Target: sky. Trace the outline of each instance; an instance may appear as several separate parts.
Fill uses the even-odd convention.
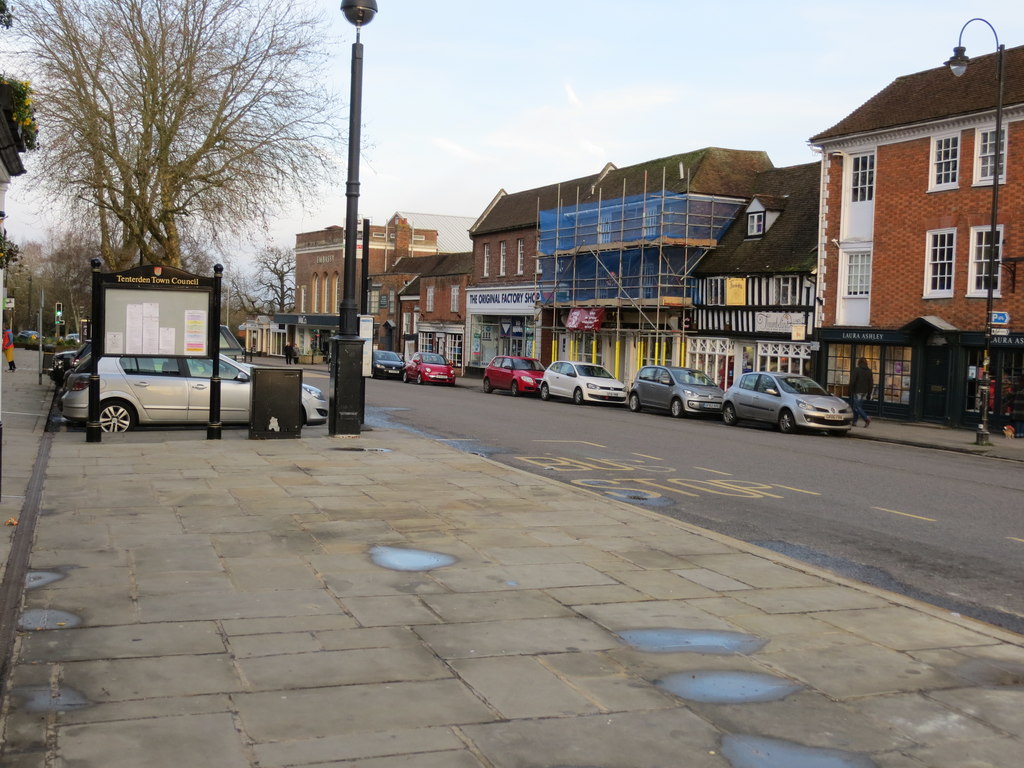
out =
[[[512,193],[595,173],[609,162],[621,167],[710,146],[765,151],[777,167],[817,161],[806,140],[838,122],[897,77],[936,67],[948,59],[964,24],[975,15],[988,19],[1007,48],[1024,44],[1024,15],[1019,0],[977,0],[968,4],[951,0],[794,0],[710,2],[687,0],[552,0],[542,4],[504,0],[377,0],[380,12],[360,33],[364,49],[360,216],[382,224],[396,211],[478,217],[500,190]],[[240,252],[264,245],[294,246],[294,234],[345,223],[345,176],[323,189],[312,208],[281,211],[253,246],[239,245]],[[7,195],[7,235],[19,242],[44,239],[56,215],[15,179]],[[334,56],[326,78],[347,103],[354,28],[340,14],[340,0],[307,0],[325,12]],[[968,56],[993,53],[997,41],[987,25],[975,21],[962,33]]]

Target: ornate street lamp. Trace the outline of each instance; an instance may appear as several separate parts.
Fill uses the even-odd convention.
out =
[[[356,26],[356,39],[352,47],[350,104],[348,150],[348,170],[343,279],[343,296],[339,309],[339,334],[331,339],[332,355],[332,379],[328,427],[329,435],[356,435],[360,434],[363,341],[359,336],[356,296],[356,258],[359,186],[359,165],[363,51],[359,35],[361,27],[372,20],[377,11],[376,0],[342,0],[341,9],[347,20]]]
[[[1000,178],[1003,160],[1002,153],[1003,141],[1002,128],[1004,81],[1004,45],[1000,43],[995,29],[986,19],[976,17],[969,20],[962,28],[952,57],[945,63],[956,77],[960,77],[965,73],[970,60],[966,55],[962,40],[963,32],[971,22],[979,21],[988,26],[993,33],[997,48],[997,103],[995,117],[995,131],[992,185],[991,217],[986,280],[986,307],[983,367],[979,381],[979,406],[981,417],[976,435],[976,445],[986,445],[990,443],[989,423],[989,407],[991,386],[990,360],[993,332],[992,326],[995,283],[999,276],[999,257],[1002,245],[998,234],[998,213]]]

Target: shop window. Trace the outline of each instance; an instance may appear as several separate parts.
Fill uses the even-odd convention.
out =
[[[449,362],[453,367],[460,368],[463,366],[463,334],[447,334],[447,355]]]
[[[424,352],[435,352],[437,351],[435,343],[435,332],[421,332],[419,335],[419,351]]]

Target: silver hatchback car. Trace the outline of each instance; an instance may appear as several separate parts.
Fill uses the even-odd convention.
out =
[[[644,409],[656,409],[668,411],[675,419],[687,414],[711,413],[717,415],[721,412],[724,391],[718,386],[702,371],[696,369],[660,366],[646,366],[641,368],[633,382],[628,397],[628,404],[631,411],[638,412]]]
[[[829,393],[811,378],[802,375],[770,372],[743,373],[738,381],[725,391],[722,413],[724,423],[733,426],[744,420],[774,423],[783,433],[793,433],[800,429],[826,431],[836,434],[847,434],[852,427],[853,411],[847,402]]]
[[[210,381],[212,374],[212,359],[180,356],[150,357],[125,355],[103,357],[99,362],[100,394],[99,424],[102,432],[126,432],[140,425],[199,425],[209,421]],[[250,419],[251,365],[230,360],[222,354],[219,361],[221,384],[221,421],[225,424],[247,424]],[[61,412],[68,421],[79,425],[88,419],[88,389],[89,373],[79,370],[69,376],[65,392],[60,401]],[[327,420],[328,405],[319,389],[303,383],[301,398],[304,425],[324,424]]]

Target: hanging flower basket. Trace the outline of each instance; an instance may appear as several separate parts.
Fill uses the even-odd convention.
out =
[[[33,92],[28,81],[18,80],[0,74],[0,110],[7,121],[20,151],[37,149],[37,142],[38,126],[35,119],[31,96]]]

